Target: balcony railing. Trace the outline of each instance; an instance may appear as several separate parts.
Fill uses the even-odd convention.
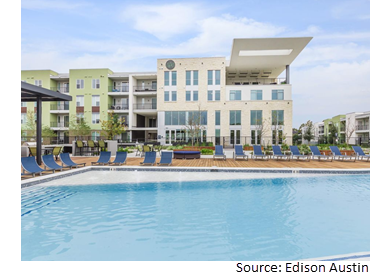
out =
[[[128,85],[126,86],[109,86],[108,88],[108,92],[129,92],[129,87]]]
[[[128,104],[118,104],[116,105],[109,105],[108,108],[110,110],[128,110],[129,108]]]
[[[133,104],[133,108],[135,109],[146,110],[152,110],[157,109],[157,104],[155,103],[149,103],[141,104],[135,103],[137,104]]]
[[[69,87],[58,87],[60,88],[55,87],[51,87],[50,90],[62,93],[69,93]]]
[[[69,104],[51,104],[50,106],[50,110],[63,110],[68,111],[69,109]]]
[[[157,86],[151,85],[153,86],[134,86],[134,92],[153,92],[157,91]]]
[[[55,128],[60,127],[58,128],[65,127],[69,127],[69,122],[67,121],[63,122],[50,122],[50,127],[54,127]]]
[[[251,78],[245,79],[237,77],[235,78],[231,75],[230,74],[227,78],[227,81],[230,82],[231,80],[232,84],[230,85],[282,85],[286,84],[286,79],[284,78]]]
[[[357,131],[365,130],[369,130],[369,125],[357,125],[356,128]]]

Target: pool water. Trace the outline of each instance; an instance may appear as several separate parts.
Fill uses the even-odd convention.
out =
[[[116,184],[99,185],[47,186],[39,185],[22,189],[21,225],[22,229],[22,260],[163,260],[167,261],[260,260],[294,260],[366,251],[370,251],[370,221],[368,215],[370,208],[370,175],[339,175],[331,176],[189,182]]]

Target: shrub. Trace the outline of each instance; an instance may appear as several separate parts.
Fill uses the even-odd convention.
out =
[[[201,154],[204,155],[213,155],[213,150],[211,149],[201,149]]]
[[[247,144],[244,144],[243,147],[249,147],[251,145]]]
[[[208,142],[208,146],[211,147],[213,147],[213,142]]]

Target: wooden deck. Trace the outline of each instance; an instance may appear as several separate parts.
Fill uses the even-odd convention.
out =
[[[227,159],[225,160],[215,160],[207,158],[200,158],[202,159],[186,160],[173,159],[172,167],[211,167],[215,166],[229,168],[227,167],[244,168],[310,168],[315,169],[319,168],[324,169],[370,169],[370,162],[358,161],[355,162],[351,161],[335,161],[331,162],[312,160],[309,162],[303,160],[299,161],[293,160],[289,161],[265,160],[257,160],[257,161],[250,159],[248,161],[242,160]],[[86,163],[86,166],[90,166],[92,162],[99,160],[97,156],[94,157],[72,157],[72,160],[78,163]],[[144,158],[128,157],[126,164],[121,166],[140,166],[140,162],[142,162]],[[21,179],[33,178],[29,176]],[[158,163],[161,158],[157,158]],[[53,174],[47,172],[44,174]],[[115,160],[111,157],[111,161]],[[57,161],[57,163],[61,163]]]

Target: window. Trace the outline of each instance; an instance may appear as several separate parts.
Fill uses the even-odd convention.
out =
[[[177,91],[172,91],[172,97],[171,101],[177,101]]]
[[[78,95],[76,97],[76,106],[79,107],[83,107],[84,105],[84,96]]]
[[[170,101],[169,96],[169,91],[164,91],[164,100],[165,102]]]
[[[272,133],[272,143],[276,145],[277,144],[282,144],[283,142],[283,134],[282,130],[273,130]]]
[[[284,125],[284,110],[272,110],[272,125]]]
[[[100,121],[100,113],[92,113],[92,124],[98,124]]]
[[[241,90],[230,90],[230,95],[229,99],[230,101],[237,100],[241,100]]]
[[[251,90],[251,100],[262,100],[262,90]]]
[[[91,134],[92,139],[91,137],[91,139],[96,141],[100,140],[100,133],[96,131],[93,131]]]
[[[220,90],[215,90],[215,101],[220,101]]]
[[[40,86],[41,88],[42,84],[42,80],[35,80],[35,84],[36,86]]]
[[[186,85],[191,85],[191,71],[186,71]]]
[[[261,144],[261,131],[259,130],[251,130],[251,143],[252,145],[256,145],[257,143],[257,145]]]
[[[21,107],[27,107],[27,103],[25,102],[21,102]]]
[[[193,71],[193,85],[198,85],[198,70],[194,70],[196,71]]]
[[[25,124],[27,120],[27,114],[25,113],[21,113],[21,124]]]
[[[76,121],[77,123],[81,123],[84,119],[84,114],[82,113],[76,113]]]
[[[213,71],[212,70],[208,70],[208,85],[213,85]]]
[[[172,120],[171,125],[178,125],[179,123],[179,119],[178,121],[179,117],[179,112],[177,111],[172,111]]]
[[[218,110],[216,111],[215,112],[215,124],[216,126],[220,126],[220,111]]]
[[[169,71],[166,71],[164,72],[165,76],[164,85],[167,86],[169,86]]]
[[[251,110],[251,125],[261,125],[262,123],[262,110]]]
[[[220,70],[215,70],[215,85],[220,85]]]
[[[100,87],[100,79],[92,79],[92,88],[95,89],[99,89]]]
[[[77,79],[76,82],[76,88],[79,89],[83,89],[84,87],[84,80],[82,79]]]
[[[198,91],[193,91],[193,101],[198,101]]]
[[[195,111],[165,111],[165,125],[184,125],[188,124],[189,120],[193,120],[194,121],[199,122],[199,119],[202,125],[207,125],[207,111],[201,111],[200,113]]]
[[[207,111],[201,111],[201,125],[207,125]]]
[[[171,111],[165,111],[165,125],[171,125]]]
[[[230,130],[230,144],[240,144],[240,130]]]
[[[284,90],[272,90],[272,100],[284,100]]]
[[[213,91],[212,90],[208,90],[208,101],[213,101]]]
[[[184,111],[179,111],[179,120],[178,124],[181,125],[185,125],[186,123],[186,112]]]
[[[230,113],[230,125],[241,125],[241,111],[239,110],[231,110]]]
[[[191,91],[186,91],[186,101],[191,101]]]
[[[216,136],[215,141],[215,145],[220,145],[220,129],[216,129],[215,132],[215,138]]]
[[[172,86],[176,86],[177,84],[177,72],[176,71],[172,71],[172,81],[171,79],[172,83],[171,81]]]
[[[98,95],[93,95],[92,98],[92,106],[100,106],[100,96]]]

